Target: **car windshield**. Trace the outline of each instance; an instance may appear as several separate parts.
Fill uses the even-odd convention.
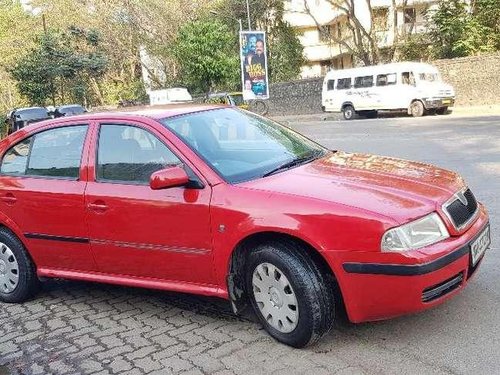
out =
[[[278,173],[289,168],[306,163],[322,156],[328,151],[323,147],[293,131],[268,119],[234,108],[223,108],[189,114],[161,120],[162,124],[172,131],[211,166],[215,171],[229,183],[236,183],[256,179],[274,173]]]

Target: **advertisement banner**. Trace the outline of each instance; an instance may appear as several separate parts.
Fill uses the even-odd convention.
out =
[[[240,31],[240,50],[243,94],[244,100],[259,99],[269,99],[269,94],[267,63],[267,54],[265,32],[257,31]]]

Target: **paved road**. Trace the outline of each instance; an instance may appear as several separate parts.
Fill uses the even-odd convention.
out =
[[[337,329],[316,346],[301,350],[292,349],[273,341],[254,322],[233,317],[223,301],[182,295],[76,282],[50,281],[36,300],[22,305],[0,305],[0,375],[11,373],[34,374],[108,374],[112,373],[149,374],[187,373],[192,374],[293,374],[297,373],[334,374],[494,374],[500,372],[500,257],[498,253],[500,224],[500,117],[478,118],[431,117],[419,119],[405,118],[372,120],[295,123],[289,124],[329,147],[351,151],[370,152],[425,161],[456,170],[463,174],[478,197],[489,206],[492,226],[493,245],[474,280],[458,297],[431,311],[384,322],[345,326]]]

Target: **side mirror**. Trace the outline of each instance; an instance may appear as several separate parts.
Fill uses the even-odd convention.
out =
[[[156,190],[164,189],[169,188],[181,186],[188,184],[189,178],[187,174],[183,168],[176,166],[163,169],[153,173],[150,178],[150,185],[151,189]]]

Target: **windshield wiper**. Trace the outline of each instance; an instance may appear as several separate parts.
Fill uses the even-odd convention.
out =
[[[314,160],[323,154],[323,150],[316,150],[318,151],[313,151],[304,156],[298,157],[284,163],[280,165],[268,172],[262,175],[262,177],[266,177],[274,174],[283,170],[289,169],[295,166]]]

